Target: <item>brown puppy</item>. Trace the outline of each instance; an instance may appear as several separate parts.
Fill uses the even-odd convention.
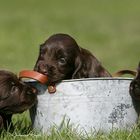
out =
[[[4,127],[6,130],[8,126],[11,122],[11,120],[12,114],[16,113],[20,113],[33,106],[37,99],[36,95],[36,91],[32,89],[33,88],[18,79],[16,75],[11,72],[3,70],[0,70],[0,128],[2,128]]]
[[[55,83],[65,79],[85,78],[98,77],[107,77],[111,76],[107,71],[96,58],[96,57],[92,55],[89,51],[78,46],[78,45],[74,39],[70,36],[66,34],[54,34],[56,35],[52,35],[49,39],[45,41],[45,43],[40,46],[40,51],[38,59],[34,68],[34,70],[35,70],[41,73],[48,75],[48,79],[49,83]]]
[[[140,100],[140,62],[137,69],[137,73],[136,76],[132,81],[130,85],[130,94],[134,99],[139,100]]]
[[[132,98],[133,104],[136,111],[139,117],[140,115],[140,62],[137,69],[137,72],[136,76],[132,81],[130,84],[130,86],[129,91]]]

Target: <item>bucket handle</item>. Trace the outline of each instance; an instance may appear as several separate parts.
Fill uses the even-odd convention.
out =
[[[129,74],[135,77],[137,73],[136,71],[132,70],[119,70],[121,71],[117,71],[117,72],[111,75],[114,77],[119,77],[126,74]]]
[[[40,73],[36,71],[28,70],[23,70],[19,72],[19,79],[27,78],[37,80],[38,81],[42,84],[44,84],[48,81],[48,77],[47,76]]]
[[[42,84],[46,84],[48,80],[48,77],[47,76],[40,73],[36,71],[30,70],[23,70],[21,71],[20,71],[19,75],[19,79],[28,78],[33,79],[38,81]],[[54,84],[50,84],[52,85],[48,85],[48,92],[51,94],[56,92],[56,88]]]

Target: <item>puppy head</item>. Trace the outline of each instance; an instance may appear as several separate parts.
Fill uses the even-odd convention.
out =
[[[61,80],[66,79],[70,79],[75,69],[75,60],[80,51],[80,50],[76,42],[73,38],[68,35],[64,34],[54,34],[56,35],[52,35],[45,43],[40,46],[40,51],[39,56],[34,69],[35,70],[47,75],[48,75],[48,81],[51,83],[55,83],[60,81]]]
[[[35,94],[33,89],[28,85],[18,79],[16,75],[8,71],[0,70],[0,112],[8,114],[10,114],[22,112],[31,107],[36,101],[36,94]]]
[[[130,85],[130,92],[131,96],[135,98],[136,99],[140,100],[140,62],[137,69],[137,75],[136,76],[132,81]]]
[[[48,79],[49,83],[55,83],[65,79],[83,78],[100,77],[106,77],[111,76],[101,65],[99,61],[88,51],[87,50],[80,47],[78,45],[74,39],[68,35],[66,34],[54,34],[56,35],[52,35],[45,43],[40,46],[40,51],[38,59],[34,68],[34,70],[35,70],[41,73],[48,75]]]

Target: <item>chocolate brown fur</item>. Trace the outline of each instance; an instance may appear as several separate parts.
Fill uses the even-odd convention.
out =
[[[101,64],[97,59],[96,57],[92,55],[89,51],[78,46],[78,45],[74,39],[70,36],[66,34],[54,34],[56,35],[52,35],[49,39],[45,41],[45,43],[40,46],[40,52],[35,66],[34,69],[35,70],[44,74],[48,75],[48,79],[49,83],[56,83],[62,80],[67,79],[87,78],[98,77],[109,77],[111,76],[108,72]]]
[[[33,89],[28,85],[18,79],[16,75],[11,72],[3,70],[0,70],[0,128],[4,128],[3,127],[7,129],[8,125],[12,122],[11,121],[12,114],[19,113],[20,113],[28,109],[33,106],[37,99]]]
[[[140,62],[137,69],[137,73],[136,76],[132,81],[130,85],[130,94],[134,99],[139,100],[140,100]]]

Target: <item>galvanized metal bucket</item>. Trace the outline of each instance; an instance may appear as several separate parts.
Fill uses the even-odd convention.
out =
[[[47,86],[36,83],[32,84],[39,90],[38,99],[38,104],[33,108],[30,111],[33,127],[34,128],[43,132],[49,132],[54,125],[59,127],[62,122],[64,118],[69,121],[75,126],[79,126],[78,128],[79,130],[83,129],[87,132],[91,132],[91,129],[98,131],[99,130],[107,132],[115,128],[120,129],[131,129],[137,123],[138,117],[138,111],[135,106],[135,104],[132,99],[129,93],[129,86],[132,79],[130,78],[89,78],[85,79],[65,80],[56,85],[56,93],[50,95],[47,90]]]

